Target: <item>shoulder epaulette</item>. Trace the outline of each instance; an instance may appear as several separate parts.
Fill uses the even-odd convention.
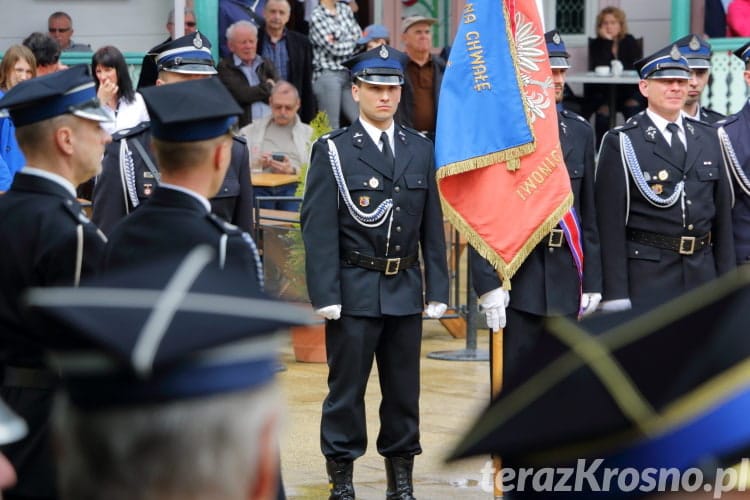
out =
[[[112,141],[116,141],[124,138],[131,137],[135,135],[139,134],[146,130],[150,127],[150,121],[146,121],[142,122],[134,127],[118,131],[112,135]]]
[[[233,139],[238,142],[244,145],[248,144],[247,143],[247,139],[245,136],[237,135],[233,135]]]
[[[712,129],[715,128],[713,124],[702,121],[686,115],[683,115],[683,119],[688,122],[692,124],[701,126]]]
[[[714,125],[719,126],[725,126],[732,123],[736,122],[739,118],[739,113],[735,114],[734,114],[727,116],[721,120],[717,121]]]
[[[80,206],[76,203],[69,199],[65,199],[61,204],[63,208],[64,212],[71,216],[72,219],[78,224],[86,224],[90,221],[82,211]]]
[[[220,217],[212,213],[208,214],[209,220],[215,225],[224,233],[231,235],[235,234],[240,235],[242,234],[242,230],[237,226],[230,223],[226,221]]]
[[[573,120],[575,120],[584,124],[589,127],[591,126],[589,122],[583,117],[580,115],[572,111],[565,109],[564,108],[561,112],[562,115],[567,118]]]
[[[348,130],[348,127],[344,127],[337,129],[327,133],[322,136],[321,136],[319,140],[325,140],[332,139],[338,136],[339,136]]]
[[[412,128],[402,125],[400,125],[401,129],[413,135],[417,136],[421,138],[430,141],[424,133]]]

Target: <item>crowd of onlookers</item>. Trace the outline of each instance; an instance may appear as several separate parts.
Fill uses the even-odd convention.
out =
[[[308,20],[301,23],[292,19],[292,4],[287,0],[267,0],[255,10],[238,0],[222,0],[219,4],[220,58],[216,65],[217,75],[243,109],[239,124],[242,128],[272,115],[270,100],[274,86],[281,82],[290,82],[299,98],[297,113],[302,124],[308,124],[319,111],[325,111],[332,129],[356,120],[357,111],[351,95],[349,71],[341,64],[356,53],[392,41],[390,32],[384,25],[370,25],[363,30],[355,16],[357,1],[321,0],[309,8]],[[157,83],[156,59],[162,46],[175,38],[174,12],[170,12],[166,21],[167,39],[146,52],[137,84],[132,81],[123,54],[117,47],[109,45],[96,49],[73,38],[74,30],[72,17],[64,12],[55,12],[48,18],[48,33],[34,32],[20,44],[11,46],[5,53],[0,70],[0,96],[22,80],[50,73],[66,67],[59,61],[61,52],[92,52],[91,69],[95,77],[98,98],[114,114],[115,120],[106,126],[109,133],[131,128],[148,119],[148,114],[139,90]],[[432,26],[439,21],[431,18],[415,16],[404,19],[400,36],[404,49],[402,58],[407,78],[398,115],[399,121],[434,138],[438,93],[446,62],[432,53]],[[8,188],[15,172],[23,166],[24,158],[15,141],[12,121],[5,117],[0,123],[0,192]],[[200,24],[192,8],[184,11],[184,34],[191,34],[199,30]]]

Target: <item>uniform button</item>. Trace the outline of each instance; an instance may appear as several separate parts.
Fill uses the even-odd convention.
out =
[[[400,193],[400,188],[401,187],[398,186],[394,187],[394,192],[398,193],[399,191]]]
[[[400,212],[401,208],[400,206],[396,206],[395,209],[396,212]]]
[[[368,186],[368,182],[366,181],[365,181],[361,184],[364,184],[362,185],[366,187]]]
[[[639,250],[634,250],[634,254],[637,255],[639,254]]]
[[[228,188],[224,188],[224,192],[228,192]]]
[[[687,180],[685,179],[687,178],[685,174],[683,177],[683,180]]]
[[[554,248],[550,247],[548,247],[549,254],[550,253],[554,253]]]
[[[689,206],[690,205],[692,204],[691,200],[687,200],[686,202]]]
[[[694,229],[694,225],[692,224],[690,224],[687,226],[688,230],[692,230]]]
[[[401,232],[402,231],[402,227],[401,226],[397,226],[396,229],[397,232]]]
[[[394,248],[395,251],[398,252],[401,250],[401,246],[400,245],[396,245]]]

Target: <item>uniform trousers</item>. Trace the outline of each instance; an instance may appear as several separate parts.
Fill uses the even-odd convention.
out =
[[[365,317],[342,315],[340,320],[326,322],[326,339],[329,393],[323,404],[321,427],[321,448],[325,458],[340,461],[352,461],[364,454],[367,447],[366,417],[364,395],[374,359],[377,363],[382,400],[379,411],[380,429],[377,440],[377,450],[384,457],[409,457],[421,453],[419,438],[419,374],[422,327],[422,314],[404,316]]]

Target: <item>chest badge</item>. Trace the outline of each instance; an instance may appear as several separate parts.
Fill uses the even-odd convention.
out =
[[[153,184],[148,183],[144,183],[143,187],[144,189],[144,194],[145,196],[149,196],[152,194],[153,190]]]
[[[651,188],[654,193],[654,194],[658,195],[662,194],[663,190],[663,188],[662,184],[655,184],[651,185]]]
[[[359,199],[359,206],[362,207],[368,207],[370,204],[370,197],[368,196],[360,196]]]
[[[664,181],[668,180],[669,176],[668,172],[666,170],[662,170],[658,172],[658,179],[662,181]]]
[[[379,182],[377,178],[373,177],[371,178],[370,178],[368,182],[369,186],[370,187],[374,189],[378,187],[379,186]]]

